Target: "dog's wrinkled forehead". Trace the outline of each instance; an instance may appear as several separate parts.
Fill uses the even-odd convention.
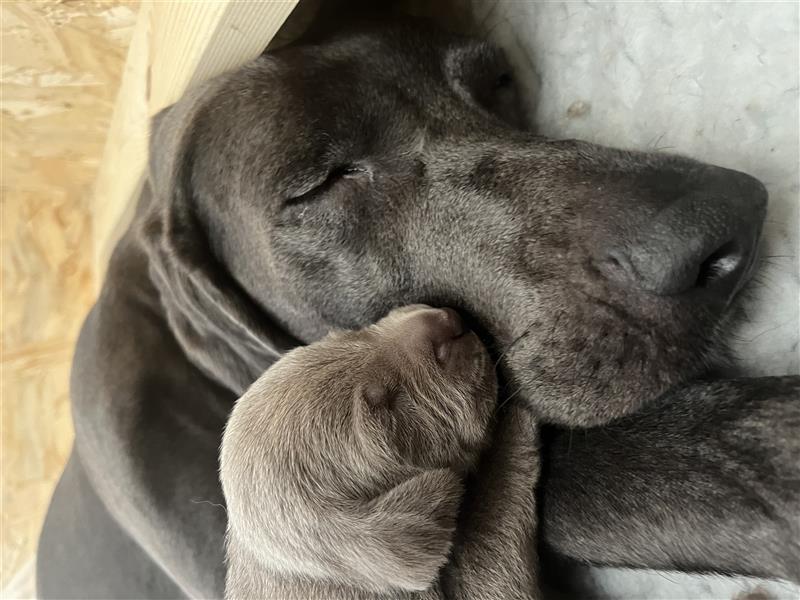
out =
[[[397,88],[406,90],[411,98],[427,98],[437,95],[441,84],[465,83],[476,70],[490,70],[497,67],[509,68],[501,50],[488,42],[447,33],[440,30],[426,27],[417,22],[412,26],[373,26],[362,32],[343,32],[312,45],[292,47],[271,54],[276,60],[291,62],[298,59],[302,61],[307,74],[336,71],[338,67],[350,68],[352,73],[358,73],[366,83],[381,80],[394,83]],[[430,87],[415,85],[426,82]],[[350,85],[353,81],[339,82]]]
[[[411,148],[418,144],[420,134],[454,133],[453,111],[462,112],[471,105],[485,118],[482,102],[488,98],[508,67],[500,50],[484,42],[442,34],[422,35],[418,29],[384,31],[341,36],[317,45],[288,48],[263,57],[241,72],[212,100],[201,116],[205,128],[214,128],[217,137],[223,128],[239,140],[241,149],[250,151],[250,161],[270,152],[271,176],[278,190],[289,193],[313,181],[321,171],[351,156],[379,156],[394,148]],[[470,131],[470,123],[463,121],[464,132]],[[262,143],[258,144],[253,136],[262,136]],[[210,130],[205,139],[214,141]]]

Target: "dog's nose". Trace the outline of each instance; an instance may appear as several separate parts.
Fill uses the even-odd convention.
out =
[[[414,312],[407,320],[407,341],[414,349],[431,348],[438,362],[445,363],[449,358],[454,341],[460,337],[465,331],[462,319],[455,310],[448,308],[428,308]]]
[[[760,181],[744,173],[714,167],[702,176],[700,182],[661,211],[635,235],[630,242],[612,249],[605,258],[616,277],[647,292],[659,295],[674,295],[701,288],[707,290],[716,299],[725,301],[736,293],[748,274],[756,252],[767,204],[767,191]]]

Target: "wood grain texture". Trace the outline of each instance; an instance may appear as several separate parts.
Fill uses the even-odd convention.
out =
[[[0,6],[2,21],[2,156],[2,225],[0,236],[2,259],[2,350],[0,384],[2,424],[2,531],[0,582],[4,598],[32,596],[32,561],[42,519],[55,483],[71,445],[72,431],[68,398],[69,369],[77,331],[93,299],[91,189],[97,170],[136,14],[136,3],[126,0],[110,2],[3,2]]]
[[[32,597],[33,558],[44,511],[73,439],[67,388],[70,364],[78,330],[96,294],[106,259],[142,178],[147,149],[147,127],[150,116],[179,97],[187,87],[251,59],[263,50],[296,1],[221,1],[197,2],[46,0],[34,2],[2,2],[2,24],[2,232],[2,350],[0,383],[2,396],[2,500],[0,589],[4,598]]]
[[[245,63],[262,53],[297,3],[297,0],[269,0],[263,1],[217,0],[213,2],[164,2],[144,0],[126,64],[124,76],[95,190],[95,272],[103,274],[111,250],[128,223],[132,207],[132,199],[136,197],[141,185],[146,161],[149,118],[181,97],[186,89]]]

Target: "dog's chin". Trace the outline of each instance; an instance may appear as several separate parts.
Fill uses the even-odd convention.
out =
[[[664,401],[677,389],[693,380],[725,379],[743,376],[742,368],[737,365],[738,359],[733,348],[737,341],[736,331],[750,319],[750,306],[758,286],[757,271],[754,266],[749,266],[748,280],[734,295],[714,322],[708,326],[706,336],[695,341],[692,348],[686,351],[692,358],[684,372],[672,374],[673,383],[658,393],[644,395],[641,402],[624,411],[619,417],[634,413],[652,404]]]

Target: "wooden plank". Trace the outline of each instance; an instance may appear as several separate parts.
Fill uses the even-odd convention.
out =
[[[230,0],[167,2],[144,0],[126,63],[125,71],[108,136],[103,159],[95,186],[94,247],[96,282],[101,281],[111,250],[129,221],[135,200],[142,187],[146,162],[149,119],[160,110],[178,100],[187,88],[241,65],[254,58],[265,48],[296,5],[298,0],[240,1]]]
[[[0,521],[0,598],[34,598],[34,556],[42,522],[55,484],[71,448],[73,438],[68,387],[75,338],[94,297],[91,186],[95,180],[138,11],[135,0],[48,2],[0,2],[0,54],[2,58],[2,113],[0,117],[0,211],[0,252],[2,267],[2,325],[0,329],[0,471],[2,478]]]
[[[140,192],[147,155],[148,123],[147,80],[150,15],[151,4],[145,1],[141,7],[129,48],[117,99],[108,132],[103,155],[94,187],[92,209],[93,267],[95,290],[99,289],[110,253],[130,219],[133,204],[132,199]]]

